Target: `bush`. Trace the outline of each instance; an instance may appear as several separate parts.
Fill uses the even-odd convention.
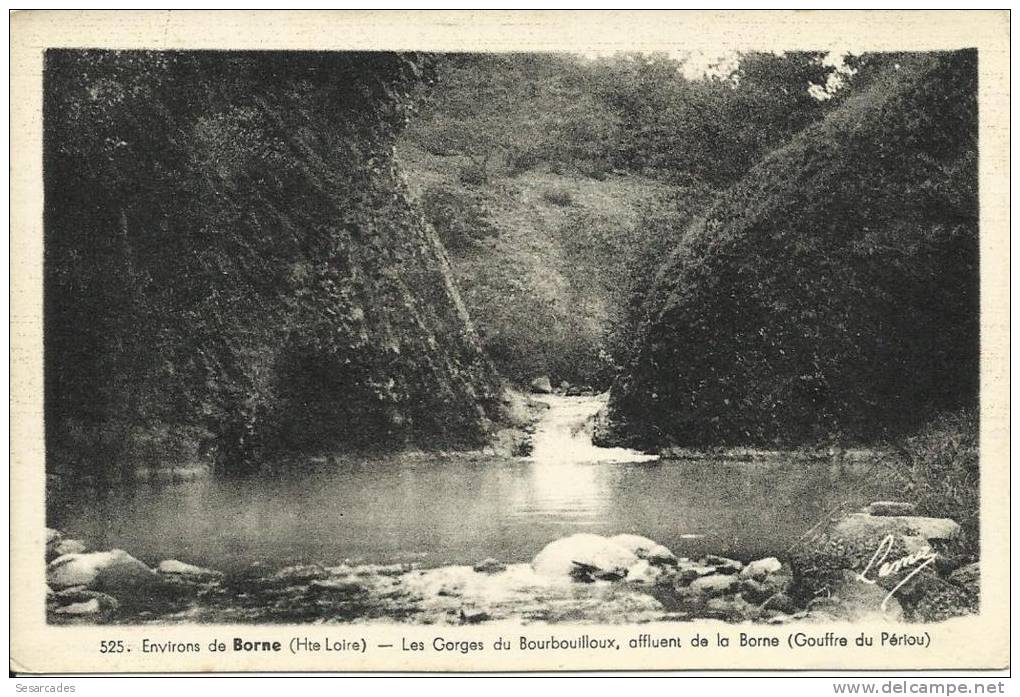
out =
[[[460,182],[467,185],[476,186],[486,183],[488,180],[488,174],[484,165],[470,161],[461,168],[458,177]]]
[[[509,176],[514,177],[518,176],[537,167],[542,162],[542,158],[534,149],[527,149],[513,152],[507,157],[507,166]]]
[[[970,409],[939,417],[915,435],[904,440],[900,449],[899,466],[894,469],[894,475],[903,483],[905,499],[914,502],[919,513],[930,516],[952,518],[963,527],[963,536],[959,543],[960,551],[974,558],[978,556],[979,543],[980,483],[979,450],[979,420],[976,410]]]
[[[487,209],[480,196],[467,190],[437,184],[427,188],[422,197],[421,203],[426,219],[434,228],[447,248],[456,251],[468,250],[483,238],[496,235],[498,231],[492,223]]]
[[[568,190],[561,187],[551,189],[547,190],[542,193],[542,199],[554,205],[565,207],[569,207],[574,205],[574,201],[573,194]]]

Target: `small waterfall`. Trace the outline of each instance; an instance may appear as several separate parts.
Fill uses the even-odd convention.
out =
[[[546,395],[537,399],[549,404],[550,408],[538,425],[533,437],[533,448],[531,460],[537,464],[548,465],[565,465],[589,463],[611,463],[644,462],[658,459],[658,455],[651,455],[624,448],[601,448],[593,445],[590,430],[585,423],[607,403],[605,396],[570,397],[555,395]]]

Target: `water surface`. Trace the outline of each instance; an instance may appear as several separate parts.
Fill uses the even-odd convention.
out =
[[[595,448],[582,424],[603,404],[597,397],[542,397],[551,405],[535,433],[533,457],[513,459],[479,455],[406,455],[360,460],[341,459],[313,474],[266,480],[202,480],[158,486],[138,486],[110,493],[99,500],[84,496],[51,509],[49,524],[82,538],[95,549],[121,548],[150,564],[170,557],[227,571],[262,561],[274,568],[297,563],[416,563],[426,567],[475,563],[490,556],[508,562],[527,562],[550,541],[578,532],[605,534],[636,533],[658,540],[683,557],[715,552],[744,560],[779,554],[858,485],[879,497],[879,484],[860,480],[861,474],[792,460],[763,463],[734,462],[725,460],[663,461],[631,450]]]

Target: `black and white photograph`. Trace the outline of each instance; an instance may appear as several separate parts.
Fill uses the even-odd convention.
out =
[[[655,625],[639,646],[666,650],[684,626],[733,627],[750,648],[772,646],[775,627],[815,642],[812,626],[912,627],[910,637],[982,611],[982,384],[982,201],[980,194],[979,49],[857,50],[833,40],[783,50],[686,46],[630,50],[623,35],[618,45],[566,50],[257,50],[54,46],[43,51],[41,95],[42,294],[41,375],[45,484],[44,594],[46,627],[242,625],[283,626],[505,628],[534,638],[532,649],[599,649],[600,636],[555,628]]]

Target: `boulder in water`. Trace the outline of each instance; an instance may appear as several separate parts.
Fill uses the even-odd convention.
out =
[[[76,586],[113,589],[148,585],[159,580],[158,575],[141,562],[122,550],[116,549],[111,551],[73,554],[66,554],[52,561],[47,568],[47,580],[49,585],[57,590]]]
[[[699,577],[692,581],[688,587],[691,592],[703,594],[709,597],[716,597],[737,591],[738,581],[737,575],[729,574],[723,574],[715,573],[713,574]]]
[[[162,575],[181,580],[196,581],[209,581],[222,578],[223,574],[220,572],[189,564],[173,559],[161,561],[156,570]]]
[[[107,594],[96,591],[92,591],[79,588],[70,588],[54,594],[52,600],[61,606],[83,603],[87,603],[94,600],[98,602],[99,606],[102,611],[114,611],[118,609],[119,603],[116,599]]]
[[[504,563],[492,558],[488,558],[473,566],[473,570],[477,573],[492,574],[500,573],[506,571],[507,565]]]
[[[716,572],[722,574],[738,574],[743,568],[743,564],[739,561],[716,555],[707,555],[703,561],[705,565],[714,567]]]
[[[770,574],[779,572],[782,568],[782,564],[776,557],[769,557],[749,562],[740,572],[740,577],[747,579],[752,579],[758,581],[762,581]]]
[[[609,538],[610,541],[629,550],[639,558],[657,565],[676,565],[678,560],[674,554],[666,547],[646,537],[633,534],[621,534]]]
[[[674,576],[677,582],[681,585],[686,585],[698,578],[710,575],[715,573],[715,567],[709,566],[688,560],[680,560]]]
[[[530,383],[530,388],[533,393],[544,394],[550,394],[554,391],[550,379],[546,376],[540,376],[533,379]]]
[[[91,599],[86,601],[71,604],[57,608],[53,611],[55,614],[77,616],[93,615],[102,612],[102,607],[98,599]]]
[[[46,558],[48,562],[66,554],[79,554],[87,551],[87,546],[80,540],[64,538],[58,538],[47,544],[46,551]]]
[[[654,565],[647,560],[643,559],[639,559],[639,561],[628,569],[626,579],[628,582],[632,582],[648,584],[654,584],[658,582],[663,573],[663,569],[659,566]]]
[[[639,561],[637,555],[627,548],[599,535],[581,533],[557,540],[547,545],[532,561],[532,566],[536,573],[546,576],[586,580],[583,578],[607,580],[625,578],[629,569]]]
[[[267,581],[274,584],[289,585],[297,585],[306,584],[312,581],[325,579],[329,577],[328,570],[317,564],[304,564],[300,565],[290,566],[279,570]]]
[[[492,616],[486,611],[481,609],[468,607],[462,607],[460,611],[460,619],[463,624],[477,624],[489,620]]]

